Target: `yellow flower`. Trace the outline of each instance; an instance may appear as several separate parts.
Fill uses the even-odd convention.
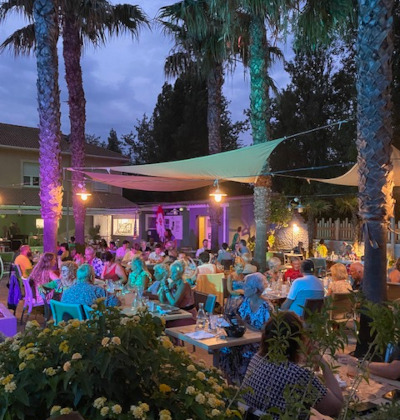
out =
[[[26,364],[27,363],[23,362],[19,364],[19,371],[21,371],[25,369],[26,365]]]
[[[205,402],[205,396],[201,393],[199,393],[195,398],[196,402],[198,402],[200,404],[204,404]]]
[[[191,372],[195,372],[196,370],[195,366],[192,364],[191,364],[187,366],[187,371]]]
[[[163,347],[167,349],[173,348],[174,347],[169,338],[165,336],[164,336],[162,337],[161,338],[161,342]]]
[[[120,405],[116,404],[113,406],[112,407],[112,412],[116,414],[120,414],[122,411],[122,407]]]
[[[107,399],[104,397],[100,397],[96,399],[93,403],[93,407],[94,407],[98,409],[102,408]]]
[[[34,343],[31,342],[27,344],[26,347],[27,348],[29,348],[34,347]]]
[[[220,410],[216,409],[213,409],[211,412],[211,416],[213,417],[217,416],[221,413]]]
[[[57,372],[53,367],[49,367],[49,368],[44,369],[44,373],[48,376],[54,376]]]
[[[213,385],[213,389],[216,393],[220,393],[224,390],[223,389],[220,385],[216,384]]]
[[[102,407],[100,411],[101,416],[105,417],[109,412],[109,407]]]
[[[63,366],[63,370],[66,372],[70,370],[71,366],[71,364],[68,360],[67,362],[65,362]]]
[[[164,393],[164,394],[169,392],[171,391],[171,387],[168,385],[164,384],[160,384],[159,387],[160,392]]]
[[[149,405],[146,403],[142,403],[141,402],[140,407],[143,411],[144,412],[148,412],[150,409]]]
[[[101,344],[103,347],[108,346],[109,341],[110,343],[110,338],[108,337],[104,337],[101,342]]]
[[[6,384],[4,388],[6,393],[11,393],[17,388],[16,383],[12,381],[12,382]]]
[[[201,380],[204,380],[206,378],[204,373],[202,372],[198,372],[196,375],[197,378]]]
[[[130,410],[132,414],[134,417],[135,418],[141,419],[143,417],[144,411],[142,408],[134,405],[133,404],[130,408]]]
[[[8,375],[4,378],[2,378],[1,383],[3,385],[5,385],[11,382],[14,376],[13,374],[10,374]]]
[[[52,407],[50,411],[50,415],[52,415],[56,413],[61,410],[61,406],[57,405],[56,405]]]
[[[28,321],[26,324],[25,330],[26,329],[28,329],[36,327],[36,328],[40,328],[40,327],[39,323],[35,320],[31,321]]]
[[[72,327],[77,328],[79,327],[81,323],[80,322],[79,320],[73,320],[71,323]]]
[[[162,420],[172,420],[171,414],[169,410],[163,409],[165,410],[161,410],[159,414],[159,419]]]
[[[66,407],[64,409],[63,407],[60,411],[60,414],[63,415],[69,414],[73,411],[72,408]]]
[[[35,358],[35,355],[33,354],[28,354],[26,357],[27,362],[29,360],[31,360]]]
[[[43,335],[44,334],[48,334],[50,331],[50,329],[48,328],[46,328],[42,330]]]
[[[189,395],[194,395],[195,393],[195,388],[192,386],[188,386],[186,389],[185,393]]]
[[[121,343],[121,339],[118,337],[113,337],[111,340],[112,344],[116,345],[120,345]]]
[[[68,353],[69,350],[68,343],[65,339],[64,341],[60,343],[59,347],[59,351],[63,352],[64,353]]]
[[[74,353],[72,356],[72,360],[77,360],[82,359],[82,355],[79,353]]]

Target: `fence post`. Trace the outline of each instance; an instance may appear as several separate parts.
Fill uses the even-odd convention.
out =
[[[340,218],[336,219],[334,223],[335,227],[335,240],[339,240],[340,238],[339,231],[340,233],[340,219],[338,219]]]

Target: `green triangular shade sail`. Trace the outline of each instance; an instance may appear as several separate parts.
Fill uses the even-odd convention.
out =
[[[82,172],[92,180],[123,188],[150,191],[180,191],[198,188],[212,184],[216,179],[222,181],[232,181],[244,183],[254,183],[263,170],[265,164],[271,153],[285,138],[275,140],[235,150],[212,155],[178,161],[141,165],[105,167],[91,168],[98,170],[106,171],[109,173],[99,172],[91,172],[84,168],[80,169],[68,168],[72,170]],[[133,174],[135,175],[122,175],[108,172],[112,171]]]

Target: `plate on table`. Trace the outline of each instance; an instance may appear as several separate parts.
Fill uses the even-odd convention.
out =
[[[162,313],[169,314],[178,313],[180,312],[180,308],[167,304],[158,304],[157,306],[157,310]]]
[[[105,281],[96,278],[94,282],[94,284],[98,286],[103,287],[105,286]]]

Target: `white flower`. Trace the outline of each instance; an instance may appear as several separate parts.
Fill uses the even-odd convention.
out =
[[[93,407],[94,407],[98,409],[102,408],[107,399],[104,397],[100,397],[96,399],[93,403]]]
[[[172,420],[172,418],[171,414],[169,410],[163,409],[165,410],[161,410],[159,414],[159,419],[162,420]]]
[[[60,414],[63,415],[69,414],[73,411],[72,408],[66,407],[64,409],[63,407],[60,411]]]
[[[101,344],[103,347],[108,346],[109,342],[110,342],[110,338],[108,337],[104,337],[101,342]]]
[[[187,366],[187,371],[191,372],[195,372],[196,370],[195,366],[192,364],[191,364]]]
[[[15,382],[13,381],[11,382],[6,384],[4,388],[6,393],[12,393],[17,387]]]
[[[142,418],[144,413],[142,408],[134,405],[133,404],[130,408],[130,410],[132,414],[134,417],[135,418],[141,419]]]
[[[185,393],[189,395],[194,395],[195,393],[195,388],[192,386],[188,386],[186,389]]]
[[[217,416],[221,413],[220,410],[216,409],[213,409],[211,412],[211,416],[213,417]]]
[[[199,393],[195,398],[196,402],[198,402],[200,404],[204,404],[205,402],[205,396],[201,393]]]
[[[118,404],[114,404],[116,405],[112,406],[112,412],[116,414],[120,414],[122,411],[122,407]]]
[[[48,367],[50,368],[45,368],[43,372],[48,376],[52,376],[56,375],[57,371],[52,367]]]
[[[116,336],[117,337],[113,337],[111,340],[112,344],[116,345],[120,345],[121,344],[121,340],[120,338]]]
[[[109,412],[109,407],[102,407],[100,411],[101,416],[105,417]]]
[[[52,415],[61,410],[61,406],[56,405],[52,407],[50,411],[50,415]]]
[[[201,380],[204,380],[205,378],[205,374],[202,372],[198,372],[196,375],[197,378]]]
[[[120,325],[124,326],[128,325],[127,324],[130,320],[130,318],[128,317],[123,317],[125,318],[121,318],[120,323]]]
[[[74,353],[72,356],[72,360],[77,360],[82,359],[82,355],[79,353]]]

